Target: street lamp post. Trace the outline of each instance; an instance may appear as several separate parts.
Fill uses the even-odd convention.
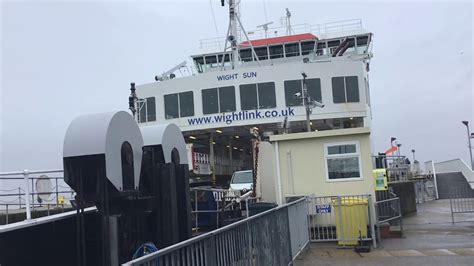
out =
[[[466,126],[467,130],[468,144],[470,156],[471,164],[471,170],[474,170],[474,164],[472,152],[470,136],[469,123],[468,121],[462,121],[462,123]]]
[[[413,154],[413,162],[415,162],[415,149],[412,149],[411,151]]]

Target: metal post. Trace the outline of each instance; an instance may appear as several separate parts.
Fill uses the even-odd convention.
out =
[[[436,171],[435,168],[434,161],[431,161],[432,165],[433,173],[434,181],[436,196],[437,201],[439,198],[438,190],[437,181]]]
[[[468,144],[470,156],[471,164],[471,170],[474,170],[474,163],[473,159],[471,143],[470,136],[470,132],[469,128],[468,123],[467,121],[463,121],[463,122],[466,126],[467,130]],[[464,123],[465,122],[467,123]]]
[[[22,205],[21,204],[21,189],[22,188],[18,187],[18,192],[19,204],[19,208],[20,210]]]
[[[34,183],[34,178],[31,178],[31,190],[32,188],[31,195],[31,202],[29,202],[33,205],[32,206],[33,211],[35,206],[34,194],[35,196]]]
[[[9,206],[10,205],[6,204],[6,224],[8,224],[9,220],[8,222],[9,210]]]
[[[398,203],[398,208],[400,219],[399,218],[400,222],[400,237],[403,237],[403,223],[402,219],[403,220],[401,208],[401,201],[399,197],[397,201]]]
[[[371,217],[373,216],[372,209],[374,207],[372,204],[372,199],[370,194],[367,195],[368,199],[368,208],[369,206],[368,213],[371,230],[371,235],[373,242],[374,249],[375,248],[377,248],[377,246],[375,234],[375,230],[374,219]]]
[[[195,228],[197,233],[198,229],[198,207],[197,194],[197,190],[194,190],[195,194],[194,192],[195,196],[195,214],[196,212],[195,221]]]
[[[56,206],[58,206],[59,202],[59,200],[58,195],[59,197],[58,192],[58,178],[55,178],[56,188]]]
[[[27,169],[24,169],[23,172],[25,185],[26,187],[25,204],[26,202],[26,219],[29,220],[31,219],[30,200],[29,198],[30,194],[29,183],[28,181],[29,177],[29,173]]]
[[[302,73],[303,77],[303,96],[302,94],[303,102],[303,106],[305,107],[306,115],[307,132],[309,132],[311,131],[310,118],[310,114],[311,112],[308,100],[309,98],[309,96],[307,90],[307,86],[306,79],[307,75],[304,73]]]
[[[453,205],[452,201],[453,201],[452,195],[450,195],[450,204],[451,212],[452,220],[452,224],[454,224],[454,216],[453,209]]]
[[[377,226],[377,238],[380,243],[381,241],[380,230],[379,215],[378,210],[378,206],[379,206],[377,202],[375,202],[375,210],[374,208],[375,214],[375,218]]]
[[[339,240],[343,242],[344,243],[343,246],[345,246],[344,237],[343,217],[342,216],[342,203],[341,196],[339,196],[337,197],[338,205],[339,223],[340,225],[340,235],[338,236]]]
[[[215,187],[216,185],[215,165],[214,147],[213,140],[214,139],[212,133],[209,140],[210,149],[209,158],[211,167],[212,175],[212,186]]]

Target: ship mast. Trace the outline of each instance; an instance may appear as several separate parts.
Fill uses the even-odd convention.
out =
[[[237,38],[237,19],[238,21],[237,7],[236,0],[228,0],[229,8],[229,19],[230,25],[229,23],[230,30],[229,34],[227,38],[231,45],[232,53],[232,68],[234,68],[238,64],[239,58],[237,43],[238,43]]]
[[[224,66],[224,62],[227,49],[227,43],[229,43],[232,51],[232,55],[230,59],[231,63],[232,69],[234,69],[240,66],[239,50],[238,43],[239,42],[238,37],[238,26],[240,26],[240,30],[244,35],[251,49],[252,54],[260,67],[260,62],[252,44],[240,20],[238,10],[238,4],[241,0],[227,0],[229,7],[229,25],[227,33],[226,40],[224,47],[224,50],[221,63],[221,71]],[[225,0],[221,0],[221,5],[224,6]]]

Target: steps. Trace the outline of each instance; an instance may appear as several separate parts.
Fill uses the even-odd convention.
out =
[[[439,199],[449,199],[450,197],[451,190],[453,187],[470,188],[466,189],[459,190],[461,194],[456,196],[463,197],[470,197],[472,191],[469,184],[461,172],[454,172],[452,173],[440,173],[436,175]]]

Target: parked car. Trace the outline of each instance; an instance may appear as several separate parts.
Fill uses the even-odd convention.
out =
[[[252,190],[253,186],[253,175],[252,170],[246,170],[242,171],[238,171],[233,173],[230,184],[230,187],[229,187],[231,191],[239,191],[243,194],[242,195]]]

